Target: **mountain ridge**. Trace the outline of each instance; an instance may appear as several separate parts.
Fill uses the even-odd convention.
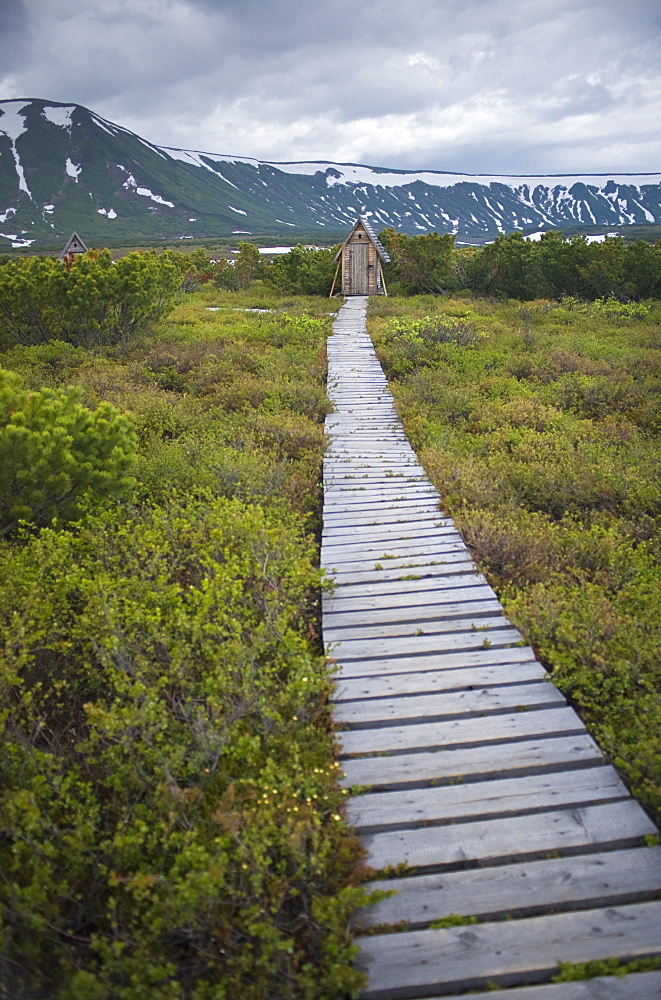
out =
[[[0,102],[0,247],[35,248],[56,242],[76,230],[88,241],[114,245],[134,240],[233,238],[243,235],[294,242],[317,231],[320,239],[331,243],[344,235],[358,215],[366,216],[377,231],[389,226],[412,235],[430,231],[453,232],[459,241],[481,243],[513,230],[531,231],[570,226],[661,225],[661,173],[523,174],[467,174],[437,170],[416,171],[329,161],[263,161],[255,158],[159,146],[77,104],[26,98]]]

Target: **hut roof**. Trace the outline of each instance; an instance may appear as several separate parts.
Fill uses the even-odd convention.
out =
[[[336,261],[351,238],[357,227],[362,224],[369,238],[375,247],[380,257],[384,263],[389,263],[391,259],[370,225],[366,218],[360,217],[354,225],[349,235],[340,248],[334,259]]]
[[[88,251],[88,248],[80,236],[75,231],[67,242],[63,250],[60,255],[60,259],[63,259],[67,254],[74,253],[84,253]]]

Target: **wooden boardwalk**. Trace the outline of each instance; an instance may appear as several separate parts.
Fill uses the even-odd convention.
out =
[[[334,714],[338,726],[345,786],[354,789],[346,810],[367,851],[367,863],[378,871],[374,887],[397,892],[359,915],[359,966],[370,976],[364,1000],[450,997],[496,985],[495,1000],[650,1000],[661,997],[661,971],[551,985],[558,963],[661,955],[661,846],[644,846],[657,829],[628,792],[503,611],[492,589],[477,571],[453,523],[439,509],[439,496],[427,479],[405,435],[365,328],[366,298],[353,297],[342,307],[329,340],[329,391],[336,408],[326,421],[332,443],[326,457],[322,564],[335,579],[337,588],[323,600],[323,638],[338,667]],[[432,929],[429,925],[451,915],[468,919],[463,925]],[[380,873],[405,864],[411,869],[383,878]]]

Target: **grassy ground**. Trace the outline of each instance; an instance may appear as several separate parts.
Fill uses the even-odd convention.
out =
[[[186,298],[149,338],[128,348],[92,352],[59,344],[13,349],[0,358],[30,388],[79,384],[89,407],[107,399],[132,416],[140,438],[134,488],[128,499],[103,508],[93,506],[78,525],[32,531],[0,544],[0,716],[4,747],[0,763],[0,956],[0,994],[73,1000],[267,1000],[353,996],[361,977],[352,969],[348,917],[363,894],[352,882],[360,852],[343,824],[326,702],[330,683],[318,635],[318,548],[328,312],[339,304],[320,299],[284,302],[258,288],[228,296],[209,288]]]
[[[640,308],[540,301],[526,304],[422,297],[372,301],[369,324],[411,441],[478,561],[499,593],[509,616],[524,632],[636,794],[658,820],[661,810],[661,497],[660,485],[661,303]]]

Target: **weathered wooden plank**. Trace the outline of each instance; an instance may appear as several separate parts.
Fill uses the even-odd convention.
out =
[[[623,802],[585,806],[523,816],[491,819],[487,822],[466,822],[453,826],[379,833],[363,836],[362,842],[367,851],[366,863],[377,870],[404,862],[415,868],[438,868],[470,862],[483,863],[529,856],[541,856],[551,851],[569,852],[597,846],[624,846],[656,832],[655,826],[636,802],[629,799]]]
[[[489,629],[484,631],[476,629],[456,633],[450,632],[440,635],[430,634],[395,636],[379,638],[333,640],[333,657],[346,663],[350,660],[358,660],[364,658],[408,656],[438,652],[461,651],[468,651],[473,649],[508,648],[522,641],[521,634],[504,620],[504,626]]]
[[[350,585],[362,583],[382,582],[386,580],[400,581],[404,579],[427,579],[439,576],[443,576],[453,573],[476,573],[476,568],[467,550],[450,553],[446,553],[443,561],[436,560],[431,565],[419,567],[405,566],[404,569],[390,566],[390,561],[376,565],[382,568],[359,572],[347,570],[349,564],[345,564],[345,571],[336,571],[330,574],[336,586]]]
[[[478,571],[468,552],[457,552],[444,555],[444,560],[436,560],[428,566],[416,567],[407,564],[402,568],[389,566],[387,562],[377,563],[377,569],[359,572],[351,569],[351,563],[344,563],[344,570],[333,566],[332,571],[327,570],[327,574],[332,580],[336,591],[343,588],[353,588],[358,585],[368,586],[390,582],[397,584],[404,582],[427,581],[431,582],[436,579],[454,575],[463,577],[478,575]],[[395,587],[393,592],[400,593],[399,587]],[[347,589],[346,593],[351,593],[351,589]]]
[[[416,524],[405,522],[380,530],[380,526],[367,524],[358,525],[354,533],[346,525],[342,525],[339,530],[328,529],[329,533],[322,536],[322,548],[331,550],[337,549],[336,558],[340,559],[344,553],[349,554],[354,550],[362,548],[366,550],[366,556],[380,548],[382,552],[388,551],[394,546],[401,548],[404,543],[408,549],[414,546],[422,549],[426,545],[464,544],[460,534],[450,522],[442,525],[430,521]]]
[[[546,734],[565,735],[582,732],[585,728],[573,709],[566,707],[544,709],[480,718],[458,719],[449,721],[398,726],[391,726],[385,729],[359,730],[338,733],[342,755],[388,753],[472,744],[486,744],[497,741],[522,739]]]
[[[495,594],[489,585],[474,581],[474,577],[467,575],[461,579],[464,586],[451,586],[420,590],[412,589],[407,591],[372,595],[341,595],[322,592],[322,609],[324,615],[332,613],[357,613],[390,609],[394,610],[429,605],[432,600],[440,605],[445,603],[454,606],[466,602],[465,613],[470,613],[469,603],[495,599]]]
[[[529,773],[543,773],[551,770],[576,769],[601,763],[604,757],[586,732],[578,735],[531,739],[487,746],[480,745],[382,757],[371,757],[342,760],[342,787],[362,786],[378,790],[394,789],[453,781],[459,778],[463,780]]]
[[[324,494],[337,502],[344,502],[348,497],[357,500],[386,500],[396,502],[403,500],[424,497],[433,497],[437,495],[427,487],[423,478],[411,477],[404,477],[395,479],[393,484],[392,478],[381,482],[372,482],[356,477],[338,477],[331,479],[327,479],[324,483]]]
[[[483,986],[490,980],[506,985],[551,977],[557,970],[559,961],[578,963],[601,960],[617,955],[633,958],[659,954],[660,901],[591,910],[588,917],[581,913],[567,913],[527,918],[516,921],[361,938],[361,948],[356,965],[369,973],[369,987],[360,995],[366,1000],[394,1000],[405,997],[425,997],[434,989],[470,989]]]
[[[420,673],[428,670],[437,671],[454,670],[472,665],[479,666],[528,661],[535,657],[531,647],[517,647],[506,649],[475,650],[467,652],[451,652],[444,654],[439,653],[409,658],[383,658],[349,661],[345,664],[338,663],[334,669],[335,676],[339,679],[381,676],[392,676],[397,674]]]
[[[426,541],[434,538],[438,535],[457,534],[456,530],[451,522],[442,521],[438,517],[435,521],[430,519],[423,520],[374,525],[368,524],[357,524],[350,528],[344,525],[337,527],[331,526],[325,527],[322,533],[322,545],[330,547],[348,544],[354,546],[359,543],[368,542],[383,543],[387,545],[390,540],[400,541],[420,538]]]
[[[424,564],[425,560],[442,565],[449,554],[464,552],[465,548],[461,539],[457,537],[447,537],[431,544],[421,545],[406,545],[393,552],[391,547],[375,545],[356,548],[354,552],[341,552],[341,559],[333,560],[332,555],[323,552],[326,561],[321,564],[328,574],[355,572],[359,565],[391,567],[405,570],[409,568],[415,573],[415,565]]]
[[[390,829],[411,829],[432,823],[441,824],[487,817],[498,818],[519,813],[546,811],[571,804],[590,805],[612,799],[627,798],[628,792],[615,770],[610,765],[588,769],[514,777],[445,786],[361,794],[348,800],[345,807],[348,820],[362,835]]]
[[[341,612],[327,611],[324,617],[324,622],[329,630],[354,627],[363,622],[370,625],[384,624],[440,622],[456,619],[466,619],[467,614],[471,616],[471,620],[503,614],[502,608],[496,598],[456,603],[436,602],[436,594],[433,600],[422,604],[414,603],[408,606],[393,608]]]
[[[343,513],[336,517],[329,515],[326,520],[326,530],[350,532],[354,526],[376,528],[383,524],[392,530],[397,526],[409,526],[415,522],[425,522],[431,526],[443,519],[441,512],[430,505],[425,508],[417,507],[406,508],[402,510],[383,511],[379,508],[378,512],[368,510],[359,512],[353,511]],[[452,523],[446,520],[445,524],[449,526]]]
[[[365,729],[377,726],[387,726],[413,722],[425,723],[447,719],[457,716],[481,715],[497,712],[537,709],[566,704],[565,699],[552,684],[541,681],[497,687],[485,687],[462,691],[403,695],[389,698],[365,699],[336,703],[333,708],[333,723],[352,729]]]
[[[370,882],[371,889],[398,893],[358,912],[353,922],[358,929],[405,922],[415,929],[450,914],[473,915],[481,919],[546,912],[558,907],[568,909],[602,906],[651,898],[661,891],[661,847],[643,847],[609,852],[548,859],[511,865],[487,867],[406,878]]]
[[[364,485],[374,490],[396,486],[402,483],[423,483],[427,482],[424,472],[417,464],[393,460],[373,462],[357,457],[355,461],[328,463],[324,469],[324,482],[329,485],[335,482]]]
[[[338,605],[344,600],[358,600],[400,597],[413,594],[420,595],[430,595],[437,591],[458,590],[473,587],[483,588],[488,586],[483,575],[475,572],[447,574],[427,579],[401,579],[389,581],[375,581],[364,584],[338,585],[331,596],[332,605]],[[494,592],[489,588],[492,596]]]
[[[429,492],[422,496],[384,501],[380,498],[370,499],[360,496],[337,500],[328,497],[324,509],[324,517],[363,511],[368,512],[374,511],[387,512],[403,511],[417,508],[415,507],[436,509],[441,514],[439,506],[439,495]]]
[[[482,687],[495,687],[517,685],[524,682],[545,680],[549,675],[538,661],[532,660],[526,662],[435,672],[422,672],[346,680],[341,678],[337,681],[332,697],[334,704],[365,699],[377,699],[408,695],[427,695],[435,693],[478,689]]]
[[[486,996],[491,1000],[659,1000],[661,996],[661,972],[632,973],[624,977],[614,975],[594,978],[587,980],[509,989],[490,991]],[[461,997],[456,994],[432,998],[426,1000],[467,1000],[464,992]]]
[[[393,470],[375,471],[370,471],[363,468],[327,473],[324,480],[324,488],[328,491],[336,487],[341,489],[354,491],[358,490],[362,493],[371,493],[377,496],[383,491],[390,491],[395,487],[407,489],[425,485],[426,481],[425,476],[414,469],[397,475]]]
[[[440,619],[423,622],[418,621],[387,624],[383,623],[346,625],[337,627],[328,626],[323,629],[324,643],[347,641],[355,639],[364,641],[394,637],[433,635],[439,638],[439,645],[442,645],[442,637],[448,633],[474,631],[478,628],[484,634],[488,634],[485,630],[502,628],[510,624],[502,613],[495,615],[467,618]]]

